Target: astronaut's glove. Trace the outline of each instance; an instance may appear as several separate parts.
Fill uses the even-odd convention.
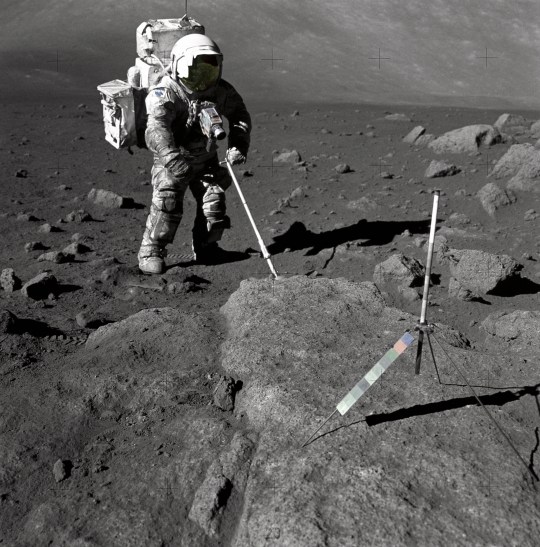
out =
[[[193,170],[191,165],[181,156],[177,156],[165,164],[165,166],[175,178],[182,178],[190,176]]]
[[[243,164],[245,163],[247,158],[235,147],[234,147],[227,149],[226,156],[227,160],[233,165]]]

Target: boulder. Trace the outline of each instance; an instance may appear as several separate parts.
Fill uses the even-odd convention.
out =
[[[431,134],[423,134],[417,138],[414,143],[415,146],[424,147],[429,145],[436,138],[435,135]]]
[[[425,172],[424,177],[429,178],[443,177],[448,176],[452,176],[460,172],[462,170],[453,164],[449,164],[443,161],[433,160],[428,167]]]
[[[502,133],[513,135],[526,133],[530,129],[532,122],[520,115],[504,113],[506,114],[501,114],[494,124],[494,127],[498,129]]]
[[[532,124],[530,128],[531,136],[534,138],[540,138],[540,119]]]
[[[535,155],[523,164],[519,170],[507,183],[507,188],[519,191],[540,192],[540,150],[535,148]]]
[[[414,144],[416,140],[425,133],[426,129],[422,126],[417,126],[409,132],[403,139],[403,142],[410,144]]]
[[[500,311],[489,315],[481,324],[481,328],[487,333],[486,342],[487,346],[494,344],[498,347],[502,346],[522,354],[538,356],[538,350],[540,347],[540,311],[532,311],[516,310],[514,311]]]
[[[501,136],[498,130],[491,125],[483,124],[477,124],[463,127],[446,133],[432,141],[428,146],[437,153],[456,153],[477,152],[480,146],[491,146],[501,141]]]
[[[37,300],[43,299],[47,298],[50,293],[55,291],[57,287],[57,281],[54,275],[44,271],[33,278],[23,285],[20,292],[25,296]]]
[[[259,435],[251,463],[231,546],[238,547],[253,545],[329,546],[390,545],[534,544],[539,529],[534,489],[524,488],[520,461],[508,455],[508,446],[493,441],[493,433],[485,430],[485,416],[465,391],[436,393],[433,386],[434,373],[414,375],[414,346],[405,351],[344,416],[332,411],[347,393],[416,321],[416,317],[386,306],[371,283],[353,283],[344,279],[309,279],[297,276],[275,282],[275,297],[271,280],[245,280],[221,309],[227,320],[229,337],[222,346],[223,366],[228,374],[245,382],[236,402],[236,410]],[[475,383],[485,383],[488,372],[503,385],[513,385],[508,357],[452,347],[452,358],[475,364],[468,378]],[[504,430],[534,431],[536,415],[510,410],[499,415]],[[531,435],[515,435],[519,451],[530,451]],[[515,508],[514,488],[531,502]],[[215,481],[207,498],[211,503],[224,481]],[[497,476],[497,486],[487,496],[488,478]],[[444,371],[444,380],[455,382],[455,374]],[[213,467],[211,476],[229,476]],[[475,431],[474,438],[463,437],[463,431]],[[532,363],[524,368],[530,375],[534,367]],[[519,523],[534,522],[532,528]],[[494,510],[501,518],[493,519]],[[443,337],[440,343],[449,348]]]
[[[385,284],[389,283],[404,287],[411,287],[421,285],[424,277],[424,267],[418,260],[406,256],[400,253],[391,256],[383,262],[375,266],[374,275],[374,281],[379,284]]]
[[[521,265],[508,255],[497,255],[477,250],[459,250],[453,249],[444,254],[449,261],[451,274],[457,281],[460,287],[469,291],[474,295],[487,294],[501,288],[502,285],[515,277],[522,268]]]
[[[486,212],[491,216],[494,216],[495,212],[498,208],[512,204],[516,201],[516,195],[510,190],[503,190],[494,183],[487,183],[478,191],[477,196]]]
[[[540,152],[534,148],[534,146],[528,143],[512,145],[502,157],[498,161],[489,175],[498,179],[509,177],[516,175],[524,165],[532,161],[534,157],[540,154]]]

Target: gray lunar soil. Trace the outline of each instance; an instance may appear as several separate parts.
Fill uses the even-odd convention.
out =
[[[540,124],[537,113],[431,107],[248,105],[255,123],[248,164],[235,170],[280,277],[273,281],[233,186],[226,193],[233,227],[221,241],[229,256],[222,264],[195,265],[189,257],[194,201],[186,195],[184,218],[162,276],[150,277],[138,273],[136,256],[151,198],[149,152],[119,153],[104,141],[99,100],[94,95],[81,104],[14,103],[2,114],[0,250],[0,545],[79,547],[112,546],[294,546],[305,547],[380,546],[535,546],[540,536],[540,499],[538,493],[540,413]],[[428,317],[434,324],[435,367],[426,344],[420,374],[414,375],[415,341],[344,417],[336,414],[304,448],[304,442],[359,380],[408,329],[417,337],[433,192],[441,190]],[[521,462],[471,394],[456,369],[457,363],[522,457]]]

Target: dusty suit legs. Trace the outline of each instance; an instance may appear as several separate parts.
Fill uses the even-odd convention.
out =
[[[227,170],[220,167],[215,167],[196,178],[189,186],[197,204],[197,210],[193,230],[193,249],[196,259],[200,258],[207,253],[216,249],[217,243],[222,237],[224,230],[231,227],[229,218],[226,214],[226,206],[225,191],[231,183]]]
[[[140,269],[148,273],[161,273],[164,266],[163,259],[166,255],[166,245],[172,243],[183,214],[183,200],[185,192],[189,184],[189,179],[175,177],[164,167],[155,163],[152,169],[152,181],[153,191],[152,202],[149,215],[148,215],[140,249],[138,255]]]
[[[225,229],[230,228],[230,219],[226,214],[225,195],[224,191],[231,183],[227,170],[218,166],[217,159],[213,162],[194,167],[193,173],[187,178],[176,178],[164,167],[155,163],[152,169],[153,194],[151,207],[138,256],[140,269],[147,273],[159,273],[163,272],[167,244],[172,243],[183,214],[183,199],[188,185],[196,201],[197,208],[193,231],[193,249],[196,260],[214,250]]]

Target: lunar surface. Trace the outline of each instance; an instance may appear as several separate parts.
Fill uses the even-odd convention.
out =
[[[218,30],[217,6],[208,18],[195,13],[221,40],[231,63],[225,75],[245,98],[254,123],[248,163],[233,168],[279,277],[272,276],[234,186],[226,191],[231,226],[222,239],[223,260],[207,266],[193,262],[190,250],[195,201],[186,193],[183,219],[161,276],[142,275],[137,266],[137,254],[151,200],[151,154],[146,150],[118,151],[105,141],[98,85],[132,64],[134,27],[145,18],[177,16],[176,10],[136,11],[121,28],[118,53],[95,63],[97,45],[108,24],[117,33],[121,22],[105,11],[94,36],[95,19],[75,1],[64,14],[87,18],[89,69],[33,71],[28,55],[32,40],[7,62],[1,130],[0,301],[0,546],[235,546],[534,546],[540,536],[539,462],[540,430],[540,117],[521,70],[505,80],[504,89],[483,91],[466,70],[462,93],[440,78],[445,66],[425,60],[422,79],[400,67],[373,69],[355,98],[346,92],[348,71],[335,26],[343,26],[344,37],[373,20],[411,46],[410,26],[423,2],[412,2],[406,19],[395,2],[381,2],[382,12],[359,11],[345,3],[329,13],[319,2],[304,21],[300,7],[279,10],[263,3],[245,20],[235,11]],[[313,34],[320,28],[328,57],[340,57],[325,75],[341,84],[336,88],[325,79],[318,97],[316,90],[315,64],[303,63],[300,72],[249,74],[242,63],[254,24],[282,20],[283,43],[306,54]],[[35,28],[33,55],[46,40],[63,3],[52,2],[47,13],[33,9],[34,2],[8,2],[5,20]],[[415,339],[345,415],[335,412],[336,406],[407,331]],[[439,196],[427,319],[432,333],[424,342],[419,374],[414,374],[433,200]],[[467,9],[455,21],[448,11],[438,25],[466,37],[481,15]],[[531,51],[506,31],[500,40],[527,64]],[[507,22],[533,10],[531,2],[515,2]],[[2,37],[2,51],[12,51],[16,33],[12,24]],[[232,38],[237,25],[242,30],[237,59]],[[501,3],[483,21],[499,21]],[[471,47],[483,54],[485,45],[478,40]],[[523,35],[535,36],[524,19]],[[417,46],[428,27],[420,25]],[[19,95],[11,86],[24,80]],[[427,25],[436,11],[424,12]]]

